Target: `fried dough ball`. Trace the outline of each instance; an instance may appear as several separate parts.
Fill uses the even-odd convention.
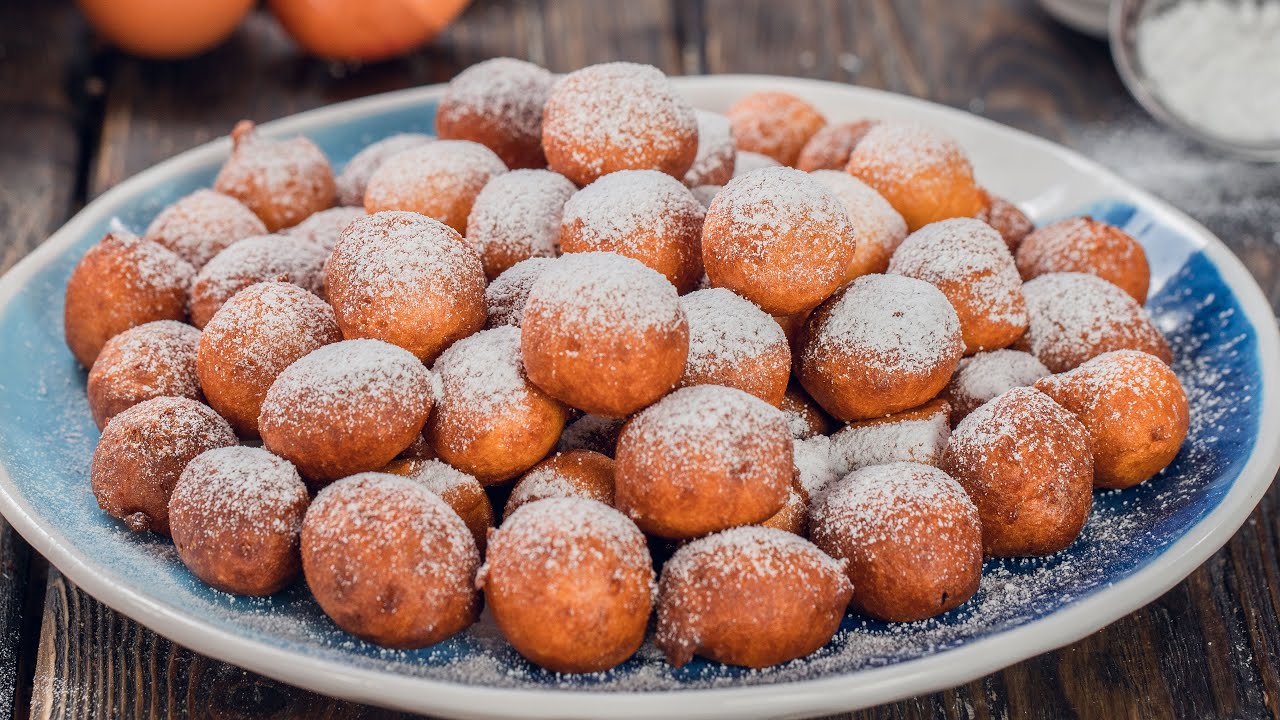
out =
[[[735,156],[733,179],[765,167],[779,167],[783,165],[768,155],[750,151],[738,150]]]
[[[872,274],[860,277],[839,290],[810,316],[796,342],[795,374],[807,392],[831,415],[841,421],[878,417],[912,408],[932,399],[945,387],[964,351],[959,318],[942,292],[929,283],[905,276]]]
[[[493,508],[482,484],[474,477],[436,459],[398,459],[386,466],[381,472],[408,477],[422,484],[445,501],[466,524],[482,557],[486,548],[488,532],[496,525]]]
[[[781,405],[790,378],[791,355],[786,336],[776,322],[756,305],[726,289],[713,288],[693,292],[680,298],[680,303],[688,320],[689,330],[689,356],[680,385],[684,387],[699,385],[721,385],[745,391],[775,406]]]
[[[947,445],[950,434],[950,408],[946,400],[936,399],[919,407],[886,416],[853,422],[831,435],[831,456],[835,472],[842,476],[861,468],[900,462],[938,466]]]
[[[574,497],[594,500],[612,507],[614,499],[615,464],[612,459],[600,453],[587,450],[572,450],[565,452],[559,452],[536,465],[524,474],[515,485],[507,501],[504,511],[504,518],[510,517],[516,509],[528,503],[555,497]]]
[[[737,152],[730,122],[726,116],[718,113],[695,109],[698,133],[698,145],[694,162],[683,178],[684,184],[690,188],[709,185],[723,185],[733,178]]]
[[[244,238],[269,234],[266,226],[256,214],[237,199],[209,189],[199,189],[175,202],[159,213],[146,229],[144,239],[159,243],[179,255],[198,269],[219,252],[235,242]]]
[[[877,121],[864,119],[852,122],[826,125],[811,136],[802,149],[795,163],[797,169],[808,172],[819,170],[835,170],[844,172],[854,148],[861,139]]]
[[[761,669],[807,655],[825,645],[838,629],[852,593],[842,561],[833,560],[808,541],[789,532],[763,527],[738,527],[681,546],[663,568],[659,588],[655,642],[672,666],[681,667],[697,655],[719,662]]]
[[[483,485],[497,484],[512,479],[540,461],[555,447],[568,416],[568,408],[528,381],[521,361],[521,329],[509,325],[481,332],[461,340],[443,353],[432,368],[440,384],[435,406],[425,431],[429,442],[441,459],[453,466],[476,477]]]
[[[263,402],[271,385],[285,368],[319,347],[342,340],[332,309],[315,295],[289,283],[267,282],[251,286],[233,296],[211,319],[200,337],[196,365],[199,380],[209,404],[225,418],[242,438],[259,438],[258,422]]]
[[[727,111],[737,147],[742,150],[760,153],[772,158],[783,165],[793,166],[810,139],[827,124],[825,117],[809,103],[791,94],[778,91],[760,91],[739,99]]]
[[[344,232],[325,266],[326,288],[340,328],[346,338],[375,338],[402,347],[428,363],[456,341],[472,334],[485,325],[485,280],[479,256],[448,226],[413,212],[381,212],[355,220]]]
[[[937,129],[910,122],[881,121],[875,124],[853,149],[847,170],[878,191],[903,217],[910,231],[941,220],[960,217],[973,218],[988,206],[989,200],[974,180],[972,167],[965,153],[954,140]]]
[[[589,450],[611,458],[615,455],[617,440],[625,423],[624,419],[587,414],[567,424],[557,446],[557,451],[563,453],[575,450]]]
[[[679,389],[627,422],[617,442],[615,504],[648,533],[670,539],[692,538],[738,525],[764,522],[784,507],[794,472],[792,444],[784,415],[774,407],[740,390],[715,385],[702,385]]]
[[[467,232],[467,220],[477,196],[489,181],[508,171],[501,159],[483,144],[462,140],[440,140],[410,148],[386,159],[369,178],[364,199],[364,208],[371,214],[387,211],[406,211],[418,213],[446,224],[462,235]]]
[[[561,224],[565,204],[576,191],[575,186],[563,176],[547,170],[516,170],[498,176],[489,182],[477,197],[468,218],[466,242],[478,252],[483,264],[486,277],[492,280],[521,261],[535,257],[551,258],[559,255]]]
[[[987,224],[971,218],[956,218],[930,224],[911,234],[894,253],[889,266],[889,272],[930,282],[942,291],[959,316],[966,354],[1006,347],[1022,335],[1027,327],[1028,319],[1021,281],[1011,255],[999,234]]]
[[[541,389],[573,407],[594,414],[621,418],[653,403],[680,382],[689,352],[688,325],[674,287],[655,271],[634,260],[611,253],[576,253],[559,258],[532,286],[522,317],[522,355],[528,378]]]
[[[654,571],[643,533],[621,513],[597,501],[575,497],[545,499],[521,506],[493,533],[486,561],[476,582],[484,591],[486,603],[503,635],[519,653],[537,665],[556,672],[573,673],[595,672],[614,667],[632,656],[642,644],[653,601]]]
[[[93,492],[101,508],[111,516],[121,519],[133,532],[150,531],[169,535],[169,500],[174,487],[187,463],[207,450],[235,445],[237,440],[230,426],[210,408],[189,398],[159,397],[138,404],[116,415],[103,431],[92,460],[90,479]]]
[[[1028,234],[1020,245],[1016,257],[1017,267],[1024,280],[1030,280],[1041,275],[1058,272],[1077,272],[1094,274],[1121,288],[1140,304],[1145,303],[1149,287],[1150,273],[1145,251],[1135,239],[1119,228],[1089,217],[1067,218],[1042,227]]]
[[[220,307],[240,291],[254,284],[269,281],[290,282],[319,296],[324,295],[324,279],[323,270],[327,254],[320,246],[302,239],[283,236],[259,236],[238,241],[221,252],[203,266],[196,275],[191,287],[190,313],[193,324],[203,329]]]
[[[1101,354],[1069,372],[1042,378],[1034,386],[1074,414],[1087,431],[1094,462],[1093,485],[1103,488],[1127,488],[1148,480],[1174,460],[1190,428],[1188,399],[1178,378],[1170,368],[1156,357],[1138,351],[1122,350]]]
[[[437,135],[442,139],[469,140],[488,146],[509,168],[539,168],[547,166],[541,144],[543,108],[555,80],[555,75],[538,65],[509,57],[499,57],[470,66],[451,80],[437,109],[435,119]]]
[[[311,140],[301,136],[280,140],[262,138],[257,134],[254,123],[242,119],[231,132],[233,150],[215,178],[214,190],[239,200],[260,218],[270,233],[298,224],[312,214],[333,206],[336,199],[335,179],[327,157]]]
[[[683,177],[695,160],[698,147],[698,127],[694,111],[674,90],[666,76],[655,67],[625,62],[613,62],[586,67],[563,76],[553,87],[544,109],[542,141],[550,169],[563,174],[579,186],[585,186],[606,174],[629,169],[649,169],[661,171],[678,179]]]
[[[1028,330],[1012,347],[1032,353],[1052,372],[1064,372],[1106,352],[1125,349],[1139,350],[1156,356],[1167,364],[1172,362],[1172,354],[1166,340],[1144,309],[1120,288],[1094,275],[1085,273],[1050,273],[1033,279],[1022,286],[1029,317]]]
[[[971,413],[954,429],[940,468],[959,482],[979,509],[985,555],[999,557],[1047,556],[1068,547],[1081,532],[1092,506],[1093,462],[1086,429],[1070,412],[1036,389],[1021,387],[1009,390]]]
[[[988,352],[981,352],[961,360],[952,378],[942,395],[951,406],[951,426],[957,425],[962,419],[982,405],[1014,387],[1032,386],[1036,381],[1050,374],[1049,370],[1034,356],[1021,350],[1001,349]]]
[[[387,159],[402,152],[433,141],[431,136],[419,133],[398,133],[368,145],[351,158],[337,178],[336,183],[339,204],[343,206],[358,206],[363,208],[366,189],[370,177]]]
[[[708,275],[715,287],[726,287],[751,300],[771,315],[789,315],[808,310],[822,302],[844,282],[855,253],[855,231],[840,200],[813,176],[788,168],[764,168],[733,180],[718,194],[708,210],[702,237],[703,260]]]
[[[794,439],[805,439],[820,435],[828,435],[836,429],[837,425],[826,413],[804,390],[798,383],[793,381],[788,386],[779,407],[787,418],[788,426]]]
[[[796,480],[809,498],[810,507],[819,500],[831,485],[842,476],[835,468],[832,456],[830,437],[819,435],[800,440],[793,440],[793,448]]]
[[[340,238],[341,234],[351,223],[367,214],[362,207],[340,206],[317,212],[298,224],[281,232],[284,235],[313,243],[322,248],[327,252],[331,252]]]
[[[487,318],[486,326],[492,328],[508,325],[519,327],[522,321],[524,308],[533,285],[546,269],[552,266],[555,260],[547,257],[533,257],[517,263],[491,281],[485,289],[485,299]]]
[[[1034,224],[1024,212],[1011,202],[1003,198],[985,191],[987,199],[987,206],[976,214],[976,218],[992,226],[1001,236],[1012,253],[1016,253],[1024,238],[1035,229]]]
[[[382,341],[360,339],[337,342],[318,348],[287,367],[271,385],[262,404],[258,427],[266,448],[292,462],[313,488],[354,473],[383,467],[417,439],[433,406],[430,372],[408,352]]]
[[[319,491],[307,512],[302,527],[301,552],[304,577],[318,604],[338,627],[367,641],[389,648],[418,648],[438,643],[474,623],[480,612],[480,600],[473,582],[481,560],[468,528],[448,504],[419,481],[385,473],[367,472],[347,477]]]
[[[978,510],[963,488],[955,480],[933,466],[907,462],[898,462],[859,469],[837,483],[813,509],[811,524],[814,544],[829,555],[846,562],[845,571],[853,589],[851,604],[858,611],[883,621],[906,622],[926,619],[960,606],[976,593],[981,579],[983,557],[982,532]]]
[[[565,205],[560,230],[559,243],[563,253],[612,252],[637,260],[662,274],[682,293],[692,290],[703,273],[700,240],[705,211],[702,206],[687,188],[671,176],[652,170],[623,170],[603,176],[573,195]]]
[[[184,468],[168,503],[172,537],[180,560],[202,581],[224,592],[256,596],[270,595],[289,585],[301,571],[299,547],[302,524],[310,498],[306,486],[291,463],[259,448],[233,446],[208,450],[195,458]]]
[[[103,429],[114,416],[141,402],[162,396],[183,397],[198,401],[204,401],[196,371],[196,350],[202,334],[191,326],[173,320],[163,320],[143,324],[120,333],[106,343],[90,371],[87,383],[88,404],[98,428]]]
[[[784,506],[773,516],[758,525],[785,531],[802,537],[806,537],[808,526],[808,510],[810,497],[797,477],[791,483]]]
[[[71,273],[65,293],[64,322],[65,341],[82,367],[91,368],[106,342],[125,330],[158,320],[184,321],[187,316],[188,292],[195,270],[189,263],[163,246],[126,233],[117,232],[108,234],[88,250]]]
[[[820,170],[810,173],[813,177],[827,187],[837,198],[845,208],[853,228],[856,244],[854,255],[846,273],[847,281],[866,274],[883,273],[888,269],[891,257],[907,236],[907,226],[901,215],[876,191],[857,178],[843,171]]]

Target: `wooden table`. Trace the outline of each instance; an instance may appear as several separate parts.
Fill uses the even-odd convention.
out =
[[[1029,0],[802,1],[680,0],[625,2],[480,0],[434,44],[404,59],[361,68],[339,67],[301,57],[266,15],[253,16],[225,46],[196,59],[170,63],[141,62],[95,43],[69,2],[0,0],[0,271],[6,270],[91,199],[116,183],[166,157],[225,133],[241,117],[265,120],[349,98],[445,80],[472,63],[500,54],[526,58],[560,72],[615,58],[651,63],[672,74],[755,72],[820,78],[889,89],[968,109],[1095,154],[1103,163],[1134,161],[1130,141],[1156,144],[1153,152],[1177,151],[1167,166],[1116,167],[1152,184],[1216,231],[1243,257],[1275,304],[1279,297],[1280,169],[1214,160],[1178,143],[1136,110],[1115,74],[1105,45],[1057,26]],[[1273,490],[1230,544],[1160,600],[1084,640],[951,690],[861,712],[851,717],[921,718],[1086,717],[1280,717],[1280,494]],[[0,541],[0,711],[23,717],[210,716],[224,718],[392,717],[396,714],[324,698],[206,658],[153,634],[79,591],[5,526]]]

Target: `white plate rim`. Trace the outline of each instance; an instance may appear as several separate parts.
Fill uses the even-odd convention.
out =
[[[1080,639],[1152,601],[1190,574],[1231,538],[1265,493],[1280,463],[1280,443],[1256,442],[1239,476],[1216,507],[1163,552],[1133,574],[1062,609],[1021,626],[927,657],[840,676],[744,687],[648,692],[556,691],[475,686],[380,672],[286,650],[248,637],[239,637],[167,608],[97,572],[88,558],[61,542],[16,489],[6,469],[0,465],[0,513],[38,551],[75,584],[105,604],[179,644],[209,656],[323,694],[392,708],[464,718],[798,717],[851,710],[952,687]],[[682,93],[738,85],[745,91],[767,87],[794,92],[846,93],[849,99],[924,109],[954,122],[1006,133],[1140,201],[1145,210],[1197,241],[1232,290],[1255,331],[1263,388],[1257,438],[1280,437],[1280,402],[1270,381],[1280,368],[1280,336],[1270,304],[1242,262],[1210,232],[1178,210],[1073,151],[1049,141],[946,106],[878,90],[815,80],[765,75],[720,75],[671,78]],[[226,155],[231,145],[225,136],[182,153],[121,182],[95,199],[0,279],[0,310],[4,309],[29,278],[64,252],[112,206],[153,181],[192,169]],[[372,96],[315,109],[261,125],[263,132],[274,134],[302,133],[342,121],[400,109],[439,98],[445,85],[431,85]]]

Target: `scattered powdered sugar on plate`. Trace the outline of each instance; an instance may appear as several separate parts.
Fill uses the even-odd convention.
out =
[[[752,302],[726,289],[714,288],[692,292],[681,297],[679,301],[689,323],[689,353],[687,374],[694,372],[707,375],[737,366],[746,360],[760,357],[771,352],[789,352],[786,338],[780,326],[771,317]]]

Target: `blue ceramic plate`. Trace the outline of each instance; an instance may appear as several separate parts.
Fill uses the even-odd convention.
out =
[[[1193,403],[1190,438],[1172,465],[1150,482],[1132,490],[1098,494],[1086,531],[1071,548],[1047,560],[988,562],[980,591],[972,601],[939,619],[892,626],[849,615],[834,640],[813,656],[764,671],[747,671],[699,661],[674,671],[649,643],[629,662],[610,672],[573,678],[540,671],[511,652],[488,621],[440,645],[414,652],[383,650],[350,637],[330,624],[301,584],[270,599],[245,599],[213,591],[191,577],[162,538],[131,534],[97,508],[86,477],[97,434],[85,401],[85,376],[63,344],[61,318],[64,283],[81,254],[115,224],[140,232],[163,206],[212,180],[229,147],[224,139],[185,153],[129,180],[97,199],[0,282],[0,511],[33,545],[77,584],[107,604],[197,651],[324,693],[431,714],[476,717],[790,716],[841,711],[954,685],[1082,637],[1150,601],[1183,578],[1228,540],[1260,499],[1280,464],[1276,388],[1280,343],[1271,309],[1247,271],[1214,237],[1180,213],[1064,148],[957,111],[877,91],[783,78],[733,76],[677,79],[678,87],[699,107],[721,111],[736,97],[767,87],[805,96],[836,122],[866,116],[909,118],[947,128],[968,149],[983,184],[1017,202],[1039,221],[1088,212],[1122,227],[1144,243],[1152,264],[1151,312],[1175,349],[1177,370]],[[367,143],[396,132],[431,130],[439,87],[429,87],[338,105],[265,125],[268,134],[308,134],[340,165]]]

